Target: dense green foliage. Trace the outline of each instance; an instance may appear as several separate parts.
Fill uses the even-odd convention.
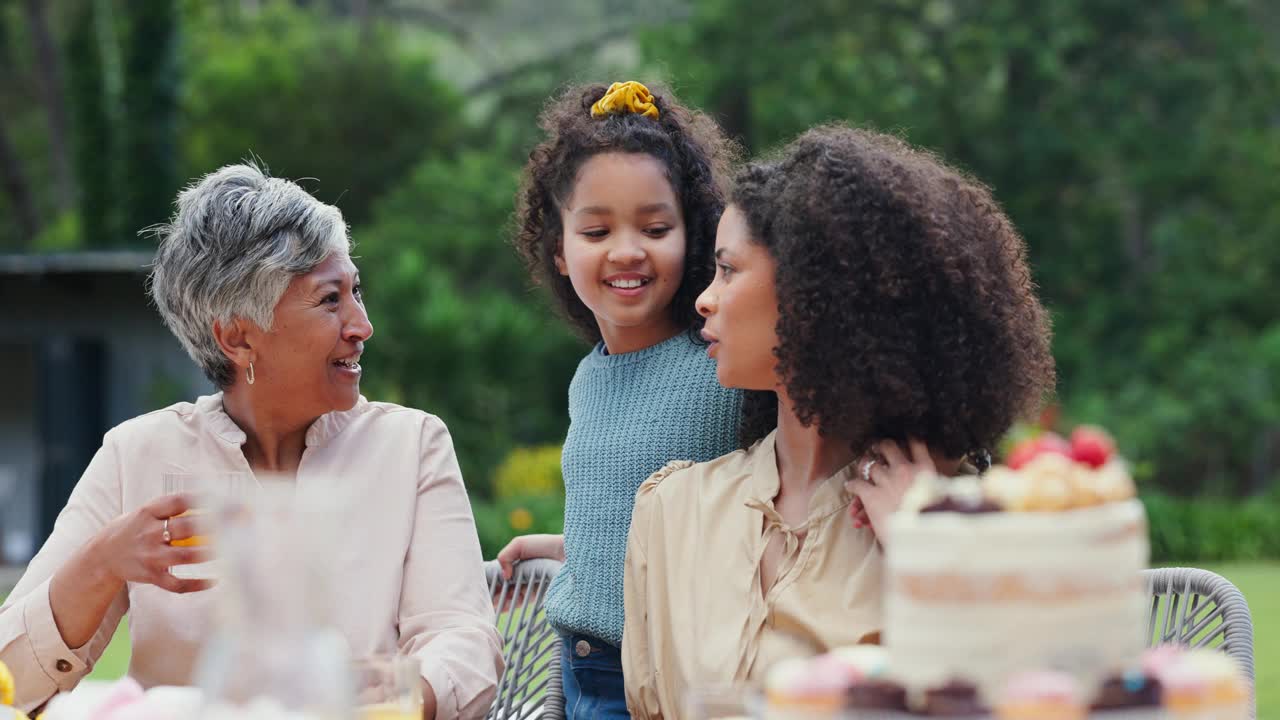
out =
[[[498,461],[512,446],[560,440],[567,425],[567,384],[582,348],[561,322],[551,317],[540,294],[533,292],[514,252],[504,244],[517,178],[514,168],[491,154],[467,150],[450,159],[430,158],[422,162],[376,208],[373,222],[355,235],[367,302],[376,330],[365,359],[367,393],[438,413],[450,428],[472,491],[488,494],[488,476]]]
[[[1010,0],[880,0],[781,4],[757,0],[664,1],[659,13],[559,0],[532,14],[512,0],[477,3],[214,2],[67,0],[49,13],[63,62],[79,203],[76,213],[58,211],[37,63],[21,2],[0,0],[0,83],[1,131],[15,150],[0,191],[0,251],[137,244],[136,230],[163,219],[164,204],[188,178],[253,154],[280,176],[314,178],[306,186],[342,208],[353,228],[377,334],[366,357],[368,394],[426,408],[449,422],[474,494],[489,498],[492,471],[515,447],[560,442],[566,426],[565,389],[583,347],[570,336],[526,278],[507,243],[518,170],[536,135],[540,101],[567,80],[632,78],[668,80],[684,98],[712,112],[753,153],[766,152],[812,124],[836,120],[892,130],[939,153],[989,183],[1029,242],[1035,275],[1054,317],[1062,423],[1095,422],[1111,428],[1137,469],[1150,504],[1158,557],[1276,557],[1272,498],[1234,505],[1235,498],[1272,494],[1280,462],[1280,211],[1280,9],[1263,0],[1192,0],[1139,4],[1094,0],[1034,4]],[[10,176],[25,180],[42,233],[25,236]],[[484,516],[481,524],[510,525],[506,506]]]
[[[1059,398],[1068,420],[1097,422],[1114,429],[1127,453],[1148,462],[1147,481],[1176,492],[1233,495],[1262,490],[1280,464],[1280,322],[1274,278],[1279,276],[1280,127],[1275,122],[1280,90],[1280,57],[1274,44],[1276,17],[1264,2],[1130,4],[1088,0],[1034,6],[1012,0],[983,2],[891,0],[792,4],[784,11],[765,1],[699,3],[693,21],[674,31],[654,30],[648,36],[649,55],[663,62],[683,87],[759,152],[817,122],[839,120],[898,130],[911,141],[934,149],[988,183],[1027,238],[1037,279],[1055,319],[1055,352],[1060,368]]]

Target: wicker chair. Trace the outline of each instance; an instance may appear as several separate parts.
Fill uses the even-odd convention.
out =
[[[1147,636],[1148,645],[1171,643],[1189,647],[1215,647],[1236,661],[1249,680],[1251,697],[1250,702],[1251,717],[1256,717],[1256,701],[1254,691],[1255,676],[1252,621],[1246,600],[1240,591],[1223,577],[1205,570],[1192,568],[1163,568],[1143,571],[1152,601]]]
[[[517,563],[511,580],[504,580],[499,564],[494,560],[484,564],[491,595],[499,612],[498,629],[503,639],[506,668],[498,687],[498,693],[486,716],[486,720],[524,720],[535,717],[551,720],[564,720],[564,700],[561,682],[559,637],[546,621],[542,609],[543,601],[552,580],[561,567],[561,563],[546,559],[534,559]]]

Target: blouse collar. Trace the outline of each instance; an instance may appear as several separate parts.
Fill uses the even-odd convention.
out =
[[[766,509],[777,513],[772,503],[781,488],[777,465],[776,440],[776,429],[752,447],[751,452],[754,456],[750,474],[750,498],[746,504],[769,515]],[[858,463],[856,459],[822,482],[811,497],[806,524],[847,508],[853,496],[845,489],[845,483],[853,479]]]
[[[198,398],[195,404],[197,415],[206,419],[212,432],[228,442],[241,447],[247,440],[247,435],[225,411],[222,391],[211,395]],[[304,441],[307,448],[322,446],[340,433],[357,417],[366,411],[369,403],[362,394],[353,408],[349,410],[326,413],[315,420],[307,430]]]

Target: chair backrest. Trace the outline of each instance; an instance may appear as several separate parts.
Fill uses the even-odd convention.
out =
[[[552,580],[561,567],[561,563],[547,559],[533,559],[517,563],[510,580],[504,579],[499,564],[495,561],[484,563],[490,592],[498,609],[498,630],[503,640],[506,669],[499,683],[497,696],[486,716],[487,720],[524,720],[535,716],[551,720],[561,720],[564,716],[564,702],[560,676],[559,637],[546,620],[543,611],[543,602]]]
[[[1152,602],[1146,639],[1149,646],[1167,643],[1190,647],[1205,647],[1216,648],[1234,659],[1248,678],[1251,692],[1251,713],[1257,714],[1254,699],[1255,670],[1253,644],[1253,627],[1248,606],[1243,594],[1228,580],[1210,571],[1193,568],[1162,568],[1143,571]]]

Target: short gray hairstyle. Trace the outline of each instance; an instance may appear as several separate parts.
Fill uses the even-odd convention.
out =
[[[160,241],[149,282],[149,292],[165,323],[209,379],[222,390],[232,385],[235,369],[212,335],[214,321],[225,323],[237,317],[251,321],[264,330],[271,330],[274,309],[292,279],[311,271],[334,252],[350,253],[349,232],[339,209],[320,202],[292,181],[272,177],[252,163],[222,167],[182,191],[178,197],[172,221],[149,230]]]

